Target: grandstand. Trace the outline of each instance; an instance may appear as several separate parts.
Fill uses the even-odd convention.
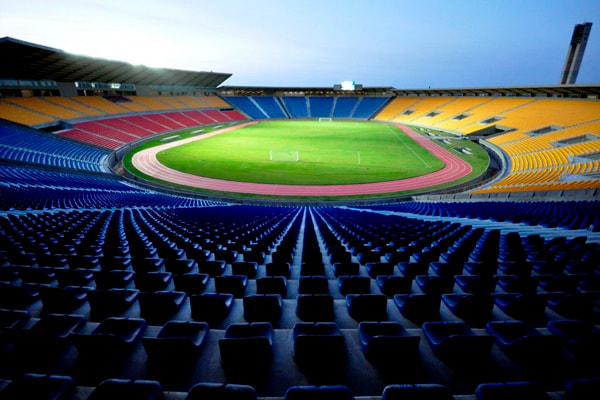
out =
[[[11,39],[0,39],[0,52],[5,60],[24,52],[37,61],[35,68],[17,63],[4,79],[16,82],[27,73],[29,80],[7,89],[0,103],[0,362],[0,398],[102,399],[107,398],[187,399],[215,398],[248,399],[384,399],[416,398],[464,400],[497,398],[578,399],[597,392],[600,384],[600,205],[597,199],[600,182],[600,86],[491,88],[411,90],[369,87],[349,94],[326,88],[246,88],[221,86],[229,74],[150,69],[83,57]],[[122,177],[122,154],[150,139],[170,139],[185,129],[205,129],[252,120],[333,118],[407,124],[433,140],[475,140],[497,155],[496,171],[485,179],[444,192],[410,198],[305,203],[204,197]],[[50,97],[32,91],[32,82],[60,81]],[[53,66],[65,59],[91,74],[76,77]],[[102,84],[118,82],[117,77],[125,77],[119,93]],[[100,93],[88,94],[85,82],[93,82]],[[106,82],[94,82],[98,69],[107,74]],[[35,96],[14,96],[16,88]]]

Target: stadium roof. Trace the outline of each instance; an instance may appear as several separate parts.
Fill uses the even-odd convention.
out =
[[[460,88],[397,89],[392,87],[364,87],[356,91],[343,91],[335,90],[331,87],[268,87],[246,86],[222,86],[218,88],[220,92],[228,94],[235,93],[241,95],[279,95],[289,93],[295,93],[305,95],[333,94],[382,95],[419,96],[513,96],[528,97],[532,96],[555,97],[600,98],[600,84],[572,84],[570,85],[552,85],[530,86],[498,87]]]
[[[551,85],[529,86],[497,87],[465,88],[444,88],[434,89],[430,88],[424,89],[394,89],[394,93],[398,95],[447,95],[470,96],[468,95],[483,96],[548,96],[573,97],[587,97],[600,96],[600,84],[570,84],[568,85]]]
[[[200,72],[148,67],[121,62],[70,54],[60,50],[23,41],[8,37],[0,38],[0,78],[24,80],[51,80],[59,82],[71,82],[82,81],[112,83],[130,83],[138,85],[155,85],[188,86],[207,88],[215,88],[232,75],[227,73]]]

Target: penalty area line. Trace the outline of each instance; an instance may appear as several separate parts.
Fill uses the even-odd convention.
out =
[[[405,142],[403,138],[396,133],[390,126],[391,125],[386,125],[386,126],[402,144],[412,152],[415,156],[419,158],[419,159],[426,167],[427,168],[431,168],[431,165],[424,160],[416,151]]]

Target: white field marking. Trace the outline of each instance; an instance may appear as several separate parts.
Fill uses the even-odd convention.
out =
[[[402,144],[411,151],[414,155],[418,157],[422,163],[427,167],[425,168],[431,168],[431,165],[424,160],[419,154],[415,152],[415,150],[406,143],[402,137],[398,136],[396,132],[389,126],[391,125],[386,125],[386,126]]]

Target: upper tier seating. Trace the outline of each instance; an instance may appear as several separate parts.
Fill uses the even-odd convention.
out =
[[[29,98],[10,98],[5,100],[6,102],[20,106],[22,108],[30,110],[47,115],[55,119],[61,119],[66,120],[84,117],[85,114],[65,108],[64,106],[58,105],[48,101],[44,98],[37,98],[31,97]]]
[[[387,97],[362,97],[359,102],[352,115],[350,116],[353,118],[365,119],[369,119],[377,110],[381,108],[388,99]]]
[[[332,112],[333,103],[334,101],[333,97],[308,97],[310,113],[310,117],[330,117]]]
[[[217,96],[209,96],[200,95],[196,96],[108,96],[104,97],[96,96],[77,96],[68,98],[60,97],[36,97],[0,99],[0,118],[31,126],[55,122],[61,120],[68,121],[92,117],[118,115],[136,112],[148,113],[152,112],[218,108],[231,108],[230,104]]]
[[[225,99],[233,105],[241,110],[250,117],[254,119],[264,119],[269,117],[262,110],[258,108],[257,103],[253,102],[251,97],[239,96],[230,96]]]
[[[349,118],[352,114],[355,108],[358,103],[359,99],[358,97],[336,97],[335,103],[333,111],[331,116],[334,118]]]
[[[278,99],[272,96],[255,96],[251,98],[255,101],[255,102],[266,114],[268,118],[287,118],[286,114],[278,100]]]
[[[289,114],[293,118],[305,118],[309,117],[308,109],[307,104],[307,97],[295,97],[285,96],[280,98],[281,99]]]
[[[31,126],[50,122],[54,121],[54,118],[32,110],[32,111],[26,109],[5,101],[0,101],[0,118],[12,121],[18,123]]]
[[[279,118],[296,118],[347,118],[368,119],[387,101],[389,97],[375,97],[309,96],[305,97],[301,96],[284,96],[280,97],[270,96],[255,96],[251,97],[241,96],[229,96],[225,99],[254,119]]]

